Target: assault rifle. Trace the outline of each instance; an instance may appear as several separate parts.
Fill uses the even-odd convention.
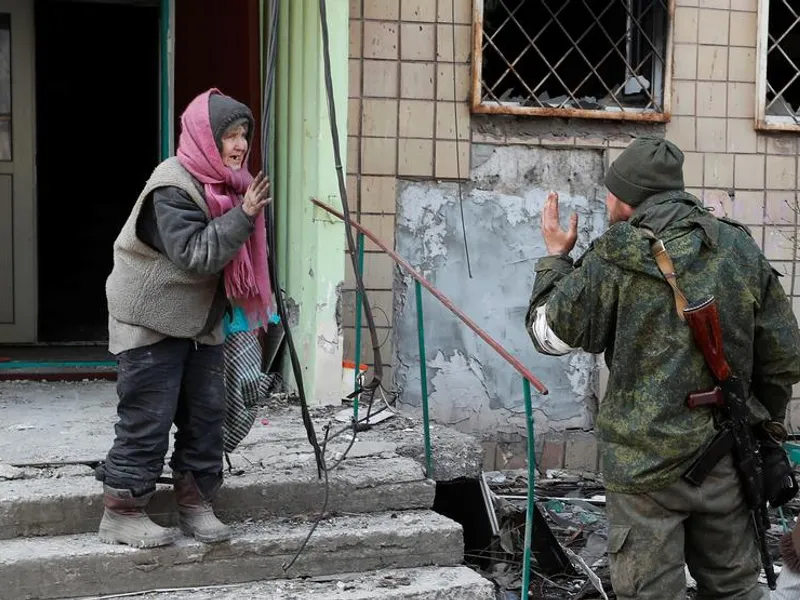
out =
[[[700,406],[712,406],[717,409],[715,416],[720,432],[708,450],[713,451],[715,445],[724,452],[725,447],[732,448],[735,466],[741,481],[744,498],[750,513],[768,584],[773,591],[776,587],[776,576],[771,555],[767,544],[766,533],[770,526],[764,493],[764,471],[758,442],[749,422],[749,410],[746,403],[746,396],[742,381],[734,375],[726,359],[723,347],[721,327],[715,298],[713,296],[689,305],[682,311],[691,330],[696,344],[702,352],[716,382],[715,388],[709,392],[690,395],[688,402],[691,409]]]

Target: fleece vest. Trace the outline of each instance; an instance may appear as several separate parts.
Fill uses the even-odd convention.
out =
[[[175,156],[161,163],[153,172],[136,202],[113,247],[113,269],[106,283],[106,290],[109,315],[122,323],[144,327],[169,337],[194,338],[203,331],[218,287],[220,274],[206,275],[195,274],[179,268],[165,255],[141,241],[137,236],[137,222],[146,198],[156,188],[174,186],[185,191],[210,220],[209,209],[196,181],[180,163]]]

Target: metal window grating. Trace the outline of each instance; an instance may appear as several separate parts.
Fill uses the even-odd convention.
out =
[[[780,128],[796,129],[800,124],[800,8],[796,1],[784,0],[771,0],[767,8],[768,17],[762,30],[761,39],[762,47],[766,45],[766,58],[760,62],[764,66],[762,99],[763,103],[762,120],[764,124],[770,123]]]
[[[669,77],[671,69],[670,17],[674,12],[674,0],[478,0],[475,11],[474,67],[472,107],[474,112],[664,121],[669,118]]]

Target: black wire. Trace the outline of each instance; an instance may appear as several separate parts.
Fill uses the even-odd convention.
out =
[[[452,41],[453,79],[453,89],[454,125],[457,177],[457,184],[460,212],[462,228],[468,273],[469,278],[473,279],[469,250],[469,246],[464,215],[462,183],[461,182],[461,162],[459,133],[458,112],[459,100],[457,94],[457,75],[456,52],[456,31],[455,0],[451,0]]]
[[[324,457],[318,442],[308,407],[299,358],[297,354],[282,291],[280,288],[277,274],[274,214],[274,202],[271,202],[265,217],[269,250],[268,262],[278,311],[287,341],[293,373],[299,396],[303,423],[310,443],[314,452],[319,479],[325,471]],[[264,173],[269,173],[269,114],[274,86],[275,66],[277,62],[277,30],[280,4],[278,0],[271,0],[270,8],[272,19],[271,38],[266,65],[267,69],[263,102],[262,127],[262,169]]]
[[[357,259],[341,157],[330,61],[329,32],[325,0],[318,0],[323,48],[324,72],[335,164],[338,180],[348,247],[355,275],[357,288],[364,299],[364,310],[373,348],[373,379],[365,388],[370,395],[367,421],[370,417],[375,392],[382,384],[383,367],[377,333],[371,308],[363,282],[363,278],[357,267]],[[330,495],[329,472],[335,469],[344,461],[355,442],[359,423],[364,421],[353,418],[348,426],[330,437],[330,425],[325,428],[325,438],[320,449],[306,402],[299,362],[295,349],[281,293],[276,293],[279,313],[286,333],[294,375],[297,383],[304,423],[310,441],[313,446],[320,478],[324,476],[325,494],[322,508],[309,532],[291,561],[282,565],[285,571],[289,570],[300,556],[327,511]],[[272,0],[271,7],[273,18],[272,37],[267,65],[266,88],[264,102],[264,118],[268,120],[274,76],[277,49],[276,38],[279,0]],[[326,464],[325,452],[328,441],[347,431],[352,431],[350,442],[339,460],[329,468]],[[270,268],[275,281],[274,289],[278,291],[275,259],[274,224],[274,210],[271,203],[268,222],[270,241]],[[268,126],[263,124],[265,149],[268,142]],[[264,170],[269,167],[264,152]]]
[[[326,0],[319,0],[319,7],[323,52],[324,74],[334,156],[345,227],[350,259],[352,264],[357,286],[364,301],[364,311],[371,338],[373,353],[373,380],[364,388],[373,390],[380,385],[383,373],[383,366],[378,339],[371,307],[364,287],[362,275],[358,269],[356,244],[353,235],[345,177],[342,166],[336,107],[334,98],[331,65],[329,35]]]

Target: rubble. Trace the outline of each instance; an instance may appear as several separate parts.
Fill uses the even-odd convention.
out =
[[[607,554],[608,524],[605,515],[605,492],[601,477],[596,474],[549,470],[545,477],[536,481],[536,507],[543,518],[543,524],[535,520],[533,528],[534,546],[530,597],[539,600],[616,600],[611,584]],[[499,534],[490,546],[477,555],[471,556],[472,566],[497,584],[502,600],[520,600],[525,519],[527,500],[527,471],[493,471],[484,475],[497,518]],[[800,496],[784,506],[782,511],[770,510],[772,527],[767,533],[776,573],[780,573],[781,563],[779,541],[784,531],[792,526],[800,510]],[[552,546],[550,554],[560,554],[562,550],[570,560],[568,567],[561,572],[554,572],[552,560],[541,560],[543,539]],[[687,598],[694,599],[696,586],[687,569]]]

